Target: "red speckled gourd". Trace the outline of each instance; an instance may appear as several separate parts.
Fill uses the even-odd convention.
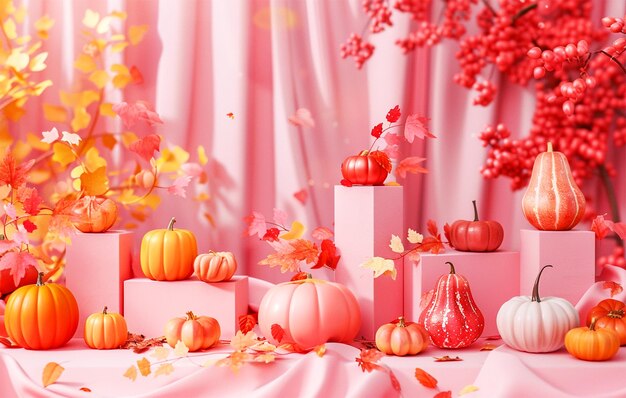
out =
[[[378,151],[370,153],[367,151],[362,151],[359,155],[347,157],[342,163],[341,167],[342,177],[354,185],[366,185],[370,186],[377,185],[383,185],[391,168],[391,163],[385,168],[381,161],[381,157],[377,156]]]
[[[567,159],[563,153],[552,151],[552,144],[548,142],[548,150],[538,155],[535,160],[530,181],[523,198],[522,205],[523,212],[529,223],[539,230],[555,231],[560,230],[570,230],[580,222],[585,212],[585,197],[574,180]]]
[[[420,315],[419,323],[423,325],[430,337],[432,343],[439,348],[461,348],[469,346],[480,337],[484,328],[484,317],[474,301],[467,278],[456,274],[454,266],[451,262],[446,262],[450,267],[450,273],[439,277],[432,299]]]
[[[503,240],[504,232],[502,225],[498,222],[489,220],[483,221],[479,221],[476,200],[472,201],[474,209],[474,221],[458,220],[453,223],[450,228],[450,243],[455,249],[460,251],[481,252],[488,252],[497,250],[500,246]]]

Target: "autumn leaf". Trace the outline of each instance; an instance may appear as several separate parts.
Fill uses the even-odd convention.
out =
[[[397,271],[393,260],[387,259],[380,257],[374,257],[369,259],[365,262],[361,264],[361,267],[370,269],[374,271],[374,277],[376,278],[384,274],[390,275],[395,281],[397,275]]]
[[[371,133],[372,136],[379,139],[382,134],[383,130],[383,125],[384,124],[380,123],[378,124],[372,128]]]
[[[249,354],[244,352],[236,351],[230,355],[226,358],[216,361],[215,365],[220,367],[227,366],[236,374],[246,362],[250,360],[253,357]]]
[[[280,239],[281,238],[285,240],[289,240],[298,239],[302,237],[306,231],[306,227],[300,222],[296,220],[297,221],[293,221],[291,227],[289,231],[280,235]]]
[[[156,377],[160,375],[167,375],[171,374],[174,370],[173,364],[169,362],[167,363],[163,363],[158,367],[154,373],[154,377]]]
[[[499,347],[493,344],[488,343],[484,345],[480,348],[480,351],[491,351]]]
[[[428,170],[420,165],[427,158],[413,157],[407,157],[399,162],[399,163],[396,167],[395,173],[397,177],[406,178],[406,174],[409,173],[415,174],[420,173],[428,173]]]
[[[479,390],[480,389],[476,386],[472,385],[468,385],[464,387],[459,391],[459,396],[465,395]]]
[[[290,123],[296,126],[313,128],[315,126],[315,122],[310,111],[305,108],[300,108],[296,110],[295,114],[289,117],[288,120]]]
[[[92,392],[92,390],[90,388],[86,387],[82,387],[78,390],[85,392]]]
[[[447,355],[440,357],[434,357],[436,363],[437,362],[446,362],[459,361],[463,361],[463,359],[458,356],[454,357],[451,357]]]
[[[272,352],[276,351],[277,347],[266,340],[262,341],[263,342],[258,343],[253,346],[249,347],[251,349],[258,352]]]
[[[184,357],[188,355],[189,349],[182,340],[178,340],[174,348],[174,352],[175,356],[180,357]]]
[[[434,398],[452,398],[452,394],[450,390],[446,391],[444,391],[440,392],[433,397]]]
[[[341,256],[337,255],[337,249],[333,241],[326,239],[321,242],[321,251],[318,258],[317,263],[310,269],[317,269],[325,266],[332,270],[336,269]]]
[[[604,281],[601,288],[610,290],[610,293],[611,297],[615,296],[623,291],[623,287],[619,283],[612,281]]]
[[[169,355],[170,351],[168,348],[161,346],[157,347],[156,346],[151,355],[153,357],[158,361],[165,360]]]
[[[144,356],[141,360],[137,360],[137,366],[142,376],[148,376],[151,372],[151,364],[149,360],[145,357]]]
[[[139,69],[135,65],[131,65],[129,72],[133,83],[139,85],[144,83],[144,79],[142,74]]]
[[[65,369],[56,362],[50,362],[46,364],[43,370],[42,379],[42,383],[44,388],[56,382],[62,374]]]
[[[132,25],[134,26],[130,26],[128,33],[128,37],[132,45],[136,45],[143,40],[143,38],[148,31],[150,26],[146,25]]]
[[[64,144],[59,142],[55,142],[52,147],[53,153],[52,160],[57,162],[65,167],[76,160],[76,156],[70,147]]]
[[[19,286],[19,282],[26,272],[26,269],[31,266],[38,267],[37,261],[31,253],[24,251],[17,252],[9,251],[0,257],[0,270],[8,269],[10,274],[12,275],[15,286]]]
[[[230,344],[235,350],[240,351],[245,351],[247,348],[257,344],[258,343],[257,336],[253,331],[249,331],[246,333],[242,333],[242,331],[237,331],[236,335],[232,338]]]
[[[268,229],[267,230],[264,235],[263,234],[262,240],[270,242],[275,242],[279,240],[280,229],[273,227]]]
[[[128,378],[133,381],[135,381],[137,377],[137,368],[134,364],[127,369],[123,375],[123,376]]]
[[[307,279],[309,274],[306,272],[297,272],[290,280],[290,281],[294,281],[303,280]]]
[[[281,350],[284,351],[291,353],[298,353],[302,354],[310,352],[310,350],[305,349],[294,343],[288,342],[290,343],[284,343],[280,345],[277,347],[277,351]]]
[[[65,142],[71,145],[77,145],[81,142],[81,138],[78,134],[72,133],[70,133],[66,131],[62,131],[62,136],[61,141]]]
[[[317,246],[312,242],[308,240],[304,239],[297,239],[288,243],[294,249],[286,254],[287,258],[292,258],[299,261],[305,261],[307,264],[316,262],[319,252]]]
[[[80,175],[81,189],[89,196],[100,196],[106,193],[109,189],[109,181],[106,166],[102,166],[97,169],[93,172],[86,171]]]
[[[370,372],[373,370],[382,368],[376,364],[385,354],[380,351],[376,349],[367,349],[362,351],[361,349],[360,356],[355,359],[357,363],[363,372]]]
[[[324,356],[326,352],[326,348],[325,344],[323,344],[316,346],[313,350],[319,357],[323,357]]]
[[[268,363],[274,362],[276,358],[276,354],[269,352],[265,352],[267,353],[261,353],[254,356],[254,360],[255,362]]]
[[[410,228],[409,227],[407,234],[407,239],[410,243],[414,244],[418,244],[422,243],[423,239],[423,235],[418,233],[414,230]]]
[[[322,240],[331,239],[334,237],[334,233],[329,228],[323,227],[318,227],[313,230],[311,234],[312,237],[317,240]]]
[[[0,185],[8,185],[15,189],[17,189],[26,182],[26,175],[36,161],[33,159],[18,166],[12,154],[8,152],[0,164]]]
[[[392,234],[392,235],[389,246],[394,253],[403,253],[405,249],[399,236]]]
[[[250,314],[247,314],[239,316],[238,321],[239,329],[243,334],[247,333],[252,330],[256,326],[257,322],[257,317],[254,315]]]
[[[450,240],[451,232],[451,226],[447,223],[445,223],[443,228],[445,237],[450,246],[452,246],[451,239]]]
[[[257,235],[258,237],[262,239],[266,233],[267,229],[266,223],[264,215],[259,212],[253,211],[251,215],[244,218],[244,221],[248,222],[248,227],[247,232],[249,236]]]
[[[42,133],[43,139],[42,137],[41,142],[47,143],[50,144],[57,140],[59,137],[59,133],[56,127],[55,127],[48,131],[43,131]],[[66,109],[61,107],[62,110]]]
[[[425,387],[430,388],[432,389],[437,387],[438,381],[431,375],[427,372],[420,368],[416,368],[415,371],[415,377],[420,383],[422,385]]]
[[[391,161],[389,157],[385,152],[379,151],[373,151],[368,154],[368,156],[373,158],[379,165],[389,173],[390,173],[392,169],[392,165]]]
[[[412,143],[416,137],[420,139],[424,139],[425,137],[432,138],[436,138],[428,129],[427,124],[429,119],[424,117],[413,114],[408,116],[405,123],[404,135],[406,140],[410,143]]]
[[[232,120],[234,120],[235,116],[234,113],[230,112],[225,115]]]
[[[191,176],[178,176],[174,181],[172,185],[167,188],[168,193],[184,198],[186,198],[186,189],[190,182],[192,178]]]
[[[157,113],[153,111],[151,105],[144,101],[137,101],[133,104],[129,104],[126,102],[121,102],[113,106],[113,111],[122,119],[123,123],[126,128],[131,128],[139,121],[144,121],[150,125],[163,124],[163,122]],[[132,79],[129,72],[128,76],[129,80]]]
[[[394,372],[389,369],[388,372],[388,373],[392,386],[396,391],[401,392],[401,386],[397,378],[394,373]]]
[[[39,195],[38,191],[34,188],[29,187],[25,186],[21,186],[17,192],[18,200],[22,203],[24,210],[27,214],[33,215],[37,215],[39,212],[39,207],[43,200]]]
[[[386,116],[386,120],[390,123],[394,123],[398,121],[399,120],[401,116],[401,112],[398,104],[395,107],[388,111],[388,112]]]
[[[298,200],[302,205],[305,205],[308,199],[308,192],[306,188],[304,188],[298,191],[293,194],[294,198]]]
[[[278,324],[272,324],[271,327],[271,334],[274,339],[279,343],[281,342],[285,335],[285,332],[283,328]]]
[[[160,152],[160,147],[161,139],[159,135],[155,134],[149,134],[130,144],[128,148],[131,152],[137,153],[140,157],[148,162],[154,157],[154,152]]]
[[[342,179],[340,182],[341,185],[347,187],[352,187],[353,185],[350,181],[346,179]]]
[[[613,230],[613,222],[609,220],[605,220],[604,215],[599,215],[592,221],[591,230],[595,232],[596,239],[603,239],[607,236],[609,232]]]

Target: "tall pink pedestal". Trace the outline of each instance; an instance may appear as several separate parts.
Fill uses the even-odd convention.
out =
[[[86,318],[93,313],[102,311],[104,306],[108,307],[109,312],[124,313],[123,303],[124,297],[123,285],[124,281],[132,277],[131,265],[134,233],[127,231],[108,231],[103,233],[78,233],[72,237],[72,244],[67,246],[65,275],[66,279],[66,285],[72,292],[77,300],[79,308],[79,323],[75,337],[82,337]]]
[[[236,275],[230,281],[208,284],[193,277],[187,280],[179,281],[155,281],[145,278],[136,278],[128,280],[124,283],[125,294],[124,299],[125,316],[129,331],[142,334],[148,337],[156,337],[164,335],[164,327],[169,320],[175,317],[184,317],[187,312],[191,311],[198,316],[209,316],[218,320],[221,328],[221,338],[226,339],[233,337],[238,329],[238,317],[247,313],[248,305],[248,277]]]
[[[440,275],[449,274],[450,266],[444,263],[449,262],[454,264],[456,273],[467,278],[475,301],[485,319],[485,325],[483,336],[497,335],[496,316],[501,305],[512,297],[519,295],[519,253],[510,251],[500,251],[485,253],[462,252],[451,250],[437,255],[428,253],[421,255],[421,261],[419,265],[407,261],[404,266],[405,277],[404,282],[404,304],[406,318],[412,321],[417,321],[421,313],[420,302],[423,293],[435,288]]]
[[[520,259],[520,290],[523,295],[530,295],[538,272],[544,265],[551,264],[555,268],[545,270],[542,275],[539,291],[541,296],[555,296],[563,298],[575,305],[586,291],[595,281],[595,236],[593,231],[553,231],[521,230]]]
[[[404,237],[405,233],[403,222],[403,188],[398,186],[358,186],[350,187],[336,186],[334,199],[335,243],[341,252],[341,259],[335,273],[336,281],[345,285],[354,293],[360,305],[362,324],[359,335],[367,339],[373,339],[379,326],[395,319],[403,314],[403,272],[401,260],[396,262],[397,276],[395,280],[385,275],[374,279],[372,270],[359,266],[369,258],[376,256],[391,258],[398,256],[389,249],[390,236],[394,234]]]

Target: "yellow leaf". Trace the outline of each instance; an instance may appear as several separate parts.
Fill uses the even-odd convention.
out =
[[[26,15],[26,8],[24,4],[22,4],[22,5],[18,7],[14,14],[14,17],[17,23],[20,24],[23,22],[24,18]]]
[[[134,365],[133,365],[129,367],[123,375],[123,376],[128,378],[133,381],[135,381],[137,377],[137,367]]]
[[[184,357],[188,355],[189,349],[180,339],[176,344],[174,348],[174,354],[179,357]]]
[[[124,41],[123,41],[111,45],[111,50],[114,52],[122,52],[129,44],[128,42]]]
[[[132,45],[136,45],[140,42],[141,42],[144,36],[147,32],[150,26],[146,25],[139,25],[137,26],[131,26],[129,29],[128,36],[130,41]]]
[[[468,385],[464,387],[459,391],[459,396],[460,396],[474,392],[480,389],[476,386],[472,385]]]
[[[133,132],[127,131],[122,134],[122,142],[126,148],[128,148],[130,144],[138,140],[138,139],[137,135]]]
[[[134,194],[134,191],[131,189],[124,189],[121,195],[117,199],[120,203],[125,204],[129,204],[134,203],[138,201],[140,197]]]
[[[84,163],[88,170],[95,170],[99,168],[107,165],[107,161],[99,155],[99,150],[95,147],[91,147],[85,154],[85,159]]]
[[[230,345],[235,348],[235,350],[239,351],[243,351],[250,347],[255,345],[258,343],[257,336],[252,330],[244,334],[239,330],[236,334],[231,340]]]
[[[19,101],[13,101],[4,107],[3,111],[4,111],[5,115],[8,119],[12,121],[16,121],[20,119],[25,114],[25,110],[23,108],[18,102]]]
[[[71,163],[76,159],[75,155],[69,147],[68,145],[56,141],[53,145],[53,155],[52,160],[57,162],[61,164],[61,165],[65,167]]]
[[[404,247],[401,240],[398,235],[394,235],[392,233],[392,237],[389,246],[393,252],[398,253],[403,253],[404,251]]]
[[[418,233],[414,230],[410,228],[408,230],[407,239],[410,243],[415,244],[417,244],[422,243],[423,239],[423,235]]]
[[[156,208],[160,205],[161,201],[161,197],[157,194],[153,192],[144,198],[142,202],[152,209],[152,210],[156,210]]]
[[[113,104],[111,103],[104,103],[100,105],[100,113],[101,115],[115,118],[117,115],[113,110]]]
[[[289,240],[298,239],[302,237],[306,230],[306,228],[301,222],[297,221],[293,221],[291,227],[290,231],[287,232],[281,235],[280,234],[280,238],[287,240]]]
[[[50,80],[45,80],[35,85],[32,92],[34,96],[40,96],[46,88],[47,88],[53,85],[52,81]]]
[[[8,68],[9,67],[13,68],[17,71],[21,71],[23,69],[28,65],[30,60],[29,55],[20,51],[21,50],[14,49],[6,60],[4,66]]]
[[[41,140],[41,136],[42,135],[38,136],[32,133],[28,133],[27,136],[27,144],[33,148],[34,149],[41,151],[46,151],[50,148],[50,144],[42,142]],[[45,111],[45,103],[44,105],[44,113]]]
[[[323,357],[326,351],[326,347],[325,344],[321,344],[323,345],[316,346],[314,349],[315,352],[319,357]]]
[[[26,44],[31,41],[32,37],[30,35],[27,35],[19,37],[14,41],[20,46]]]
[[[33,72],[38,72],[44,70],[46,67],[45,60],[46,60],[48,56],[48,52],[42,52],[33,57],[30,62],[30,70]]]
[[[170,351],[168,348],[161,346],[157,346],[159,347],[155,347],[153,351],[151,356],[155,358],[158,362],[159,361],[166,359],[169,355]]]
[[[137,361],[137,366],[142,376],[148,376],[151,372],[151,364],[149,360],[145,357],[141,358],[143,359]]]
[[[265,353],[254,356],[254,362],[270,363],[275,361],[276,355],[277,354],[271,353]]]
[[[112,81],[115,88],[122,89],[126,87],[132,80],[132,78],[129,73],[129,75],[117,74],[119,75],[114,76],[113,80]]]
[[[13,154],[16,159],[25,159],[27,155],[31,152],[32,148],[29,146],[27,142],[22,141],[18,141],[14,143],[14,145],[12,151]]]
[[[51,19],[48,15],[44,15],[38,19],[35,23],[34,25],[35,29],[39,32],[43,32],[47,31],[53,27],[55,22],[53,19]]]
[[[365,262],[361,264],[361,267],[370,269],[374,271],[374,276],[375,278],[387,273],[395,280],[397,275],[397,271],[393,260],[387,259],[380,257],[374,257],[369,259]]]
[[[120,41],[124,41],[125,39],[125,35],[121,34],[115,34],[111,36],[109,40],[112,42]]]
[[[127,13],[122,11],[114,11],[110,13],[111,17],[114,17],[123,20],[127,18]]]
[[[112,19],[110,16],[104,16],[100,21],[97,26],[97,30],[96,28],[97,33],[102,34],[107,33],[110,29],[110,23]]]
[[[207,157],[205,148],[201,145],[197,148],[199,162],[202,166],[206,165],[208,162],[208,157]]]
[[[201,202],[203,201],[207,201],[211,199],[211,197],[208,193],[204,192],[200,192],[199,194],[194,197],[194,200]]]
[[[85,172],[80,176],[81,186],[81,190],[84,190],[86,195],[93,196],[97,196],[105,194],[109,188],[109,182],[106,167],[101,167],[92,172]]]
[[[100,17],[99,13],[89,9],[88,8],[85,12],[84,18],[83,18],[82,22],[86,27],[94,29],[98,23]]]
[[[97,67],[95,60],[90,56],[86,54],[81,53],[75,61],[74,63],[74,67],[84,73],[89,73],[95,70]]]
[[[71,178],[78,179],[85,171],[84,167],[82,165],[78,165],[71,170],[70,174]]]
[[[155,378],[156,377],[160,375],[168,375],[174,371],[174,367],[173,367],[172,363],[162,363],[157,369],[154,374]]]
[[[44,388],[50,385],[55,383],[59,378],[65,369],[55,362],[49,362],[44,368],[42,378],[42,383]]]
[[[105,147],[110,150],[114,150],[113,149],[117,143],[117,140],[114,135],[107,133],[105,133],[102,138],[102,142]]]
[[[13,18],[7,18],[4,22],[3,29],[4,27],[4,32],[10,41],[11,40],[15,40],[17,37],[17,33],[16,24]]]
[[[108,82],[110,78],[107,72],[103,70],[97,70],[93,72],[92,72],[90,76],[89,75],[89,80],[93,82],[99,89],[103,88]]]
[[[43,110],[45,119],[51,122],[65,123],[67,119],[67,109],[61,106],[48,104],[44,103],[43,106]]]
[[[100,99],[100,95],[97,91],[93,90],[85,90],[81,92],[80,92],[78,96],[78,101],[76,105],[79,106],[86,107],[90,105],[90,104],[99,100]]]
[[[91,118],[90,114],[86,111],[86,107],[78,106],[74,108],[74,117],[71,122],[71,127],[73,131],[78,131],[88,126]]]
[[[187,162],[189,158],[189,153],[180,147],[176,146],[173,148],[165,148],[161,150],[161,156],[157,159],[156,164],[160,171],[165,173],[178,171],[183,163]]]

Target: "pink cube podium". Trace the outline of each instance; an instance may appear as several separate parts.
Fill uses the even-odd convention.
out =
[[[67,246],[65,271],[66,285],[72,292],[77,300],[79,308],[79,322],[75,337],[83,337],[85,319],[94,312],[101,312],[106,305],[109,312],[124,313],[123,301],[124,297],[123,285],[124,281],[132,277],[132,265],[133,233],[128,231],[108,231],[103,233],[78,233],[72,237],[72,244]]]
[[[396,261],[397,275],[395,280],[385,275],[375,278],[373,271],[359,266],[368,259],[375,256],[390,258],[399,256],[392,252],[389,245],[392,234],[402,236],[406,234],[403,223],[403,188],[399,186],[356,186],[350,187],[336,186],[334,199],[335,243],[341,253],[341,259],[335,273],[336,281],[345,285],[354,293],[360,305],[362,322],[359,336],[372,341],[378,327],[395,319],[403,314],[403,272],[401,260]]]
[[[421,313],[420,302],[423,293],[435,288],[439,277],[450,272],[450,266],[444,263],[449,262],[454,264],[456,273],[463,276],[468,280],[474,300],[485,318],[485,325],[483,336],[497,335],[496,317],[501,305],[512,297],[519,295],[519,253],[512,251],[499,251],[486,253],[470,252],[463,252],[449,249],[445,252],[438,254],[425,253],[421,254],[421,262],[417,264],[406,260],[404,267],[405,277],[404,281],[405,313],[407,319],[417,322]]]
[[[248,304],[248,277],[236,275],[229,281],[214,283],[206,283],[194,277],[190,279],[181,281],[155,281],[145,278],[136,278],[125,281],[124,286],[125,293],[124,298],[125,317],[130,332],[143,334],[147,337],[158,337],[164,335],[164,327],[169,320],[175,317],[185,317],[186,312],[191,311],[198,316],[209,316],[217,319],[221,326],[221,339],[229,339],[235,335],[238,328],[238,317],[247,314]]]
[[[530,295],[538,272],[544,266],[549,264],[553,265],[554,269],[547,269],[542,275],[539,290],[541,296],[555,296],[563,298],[575,305],[586,291],[595,281],[595,234],[591,231],[543,231],[523,229],[521,233],[520,249],[520,290],[522,295]]]

